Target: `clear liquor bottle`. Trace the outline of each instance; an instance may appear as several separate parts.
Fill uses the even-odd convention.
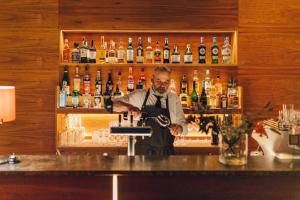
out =
[[[161,57],[161,51],[159,43],[159,40],[158,42],[157,40],[156,45],[154,52],[154,63],[161,63],[162,58]]]
[[[211,61],[212,59],[211,63],[214,64],[218,64],[218,58],[219,48],[217,44],[217,38],[215,37],[213,37],[213,42],[211,48]]]
[[[112,64],[116,63],[116,54],[115,47],[115,43],[112,39],[110,42],[110,46],[108,56],[108,63]]]
[[[101,36],[100,42],[99,55],[99,60],[101,64],[104,64],[106,61],[106,52],[107,50],[105,45],[104,36]]]
[[[193,57],[190,44],[187,44],[187,46],[184,56],[184,63],[189,64],[191,64],[193,61]]]
[[[180,63],[180,52],[178,51],[178,47],[175,43],[174,48],[172,55],[172,63],[177,64],[175,63]]]
[[[119,40],[119,47],[117,51],[118,64],[119,63],[125,63],[125,50],[123,45],[123,41],[121,37]]]
[[[68,39],[65,39],[64,43],[63,54],[63,58],[62,62],[65,63],[69,63],[70,61],[70,51]]]
[[[153,63],[153,49],[151,45],[151,37],[149,37],[147,38],[148,44],[148,46],[146,48],[146,54],[145,52],[146,56],[145,54],[146,59],[146,63]]]
[[[199,58],[198,62],[201,64],[205,64],[206,62],[206,47],[204,39],[204,37],[200,37],[200,44],[198,48]]]
[[[169,42],[168,43],[168,38],[166,37],[165,39],[163,53],[163,63],[170,63],[170,49],[168,44]]]
[[[136,62],[139,63],[144,63],[144,54],[142,44],[142,39],[140,36],[138,39],[138,45],[137,49]]]
[[[231,55],[232,49],[230,44],[230,40],[228,36],[227,35],[224,39],[224,46],[223,44],[221,52],[222,56],[222,64],[231,64]]]
[[[134,63],[134,50],[132,42],[132,38],[128,38],[128,42],[127,53],[127,63]]]
[[[91,48],[89,50],[89,60],[88,58],[90,64],[91,63],[96,63],[96,55],[97,57],[96,53],[96,49],[94,45],[94,40],[91,40]]]

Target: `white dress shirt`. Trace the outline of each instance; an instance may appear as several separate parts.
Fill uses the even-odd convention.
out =
[[[187,127],[185,118],[184,114],[179,98],[176,94],[168,92],[161,94],[157,92],[151,87],[150,92],[146,105],[152,105],[154,106],[157,100],[156,96],[154,95],[158,95],[161,96],[161,104],[162,108],[167,108],[166,103],[167,97],[168,99],[168,104],[170,116],[171,123],[173,124],[177,124],[182,126],[183,130],[182,134],[185,135],[187,134]],[[122,97],[120,97],[114,100],[115,101],[121,101],[125,103],[127,103],[141,109],[144,102],[146,96],[147,90],[142,90],[140,91],[136,91]]]

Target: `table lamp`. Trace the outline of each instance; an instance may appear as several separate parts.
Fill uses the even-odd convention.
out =
[[[13,121],[16,119],[16,110],[15,91],[15,87],[13,86],[0,86],[0,124],[1,126],[4,122],[8,122]]]

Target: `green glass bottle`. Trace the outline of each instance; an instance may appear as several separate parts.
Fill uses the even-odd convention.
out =
[[[217,40],[216,37],[213,37],[213,43],[211,47],[211,59],[212,59],[211,63],[214,64],[218,64],[218,56],[219,48],[217,44]]]
[[[196,81],[193,81],[193,88],[192,92],[190,96],[191,102],[191,108],[195,110],[198,110],[198,95],[196,91]]]

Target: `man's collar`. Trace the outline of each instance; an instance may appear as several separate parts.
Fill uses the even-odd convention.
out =
[[[166,92],[162,94],[156,91],[153,86],[150,88],[150,94],[154,94],[154,95],[163,97],[167,97],[168,93],[168,91],[166,91]]]

